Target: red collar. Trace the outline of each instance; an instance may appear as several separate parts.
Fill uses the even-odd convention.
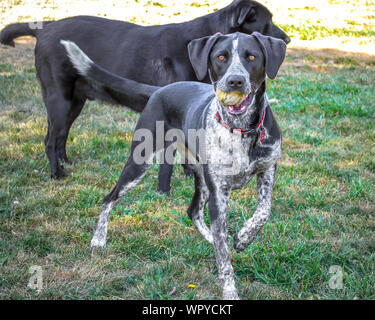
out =
[[[231,133],[236,132],[240,133],[242,137],[243,138],[247,137],[254,133],[258,133],[259,135],[260,140],[263,144],[265,136],[265,129],[263,125],[263,123],[265,116],[266,112],[266,108],[265,108],[262,114],[261,120],[260,121],[257,125],[256,129],[242,130],[244,129],[233,128],[222,119],[218,112],[215,114],[217,121],[230,131]]]

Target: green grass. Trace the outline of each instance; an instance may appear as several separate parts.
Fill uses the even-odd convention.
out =
[[[157,194],[157,165],[153,166],[142,182],[117,205],[110,219],[107,250],[91,255],[89,245],[96,223],[102,199],[113,187],[128,156],[131,137],[138,115],[121,108],[89,102],[73,126],[68,142],[68,154],[75,164],[66,168],[70,176],[63,181],[51,181],[43,141],[46,130],[46,114],[31,60],[25,56],[33,50],[20,47],[26,62],[0,63],[0,299],[220,299],[214,251],[196,232],[185,213],[193,192],[193,180],[185,178],[180,166],[175,167],[170,195]],[[283,157],[279,166],[273,196],[272,217],[249,248],[239,254],[233,252],[233,263],[241,298],[249,299],[375,299],[375,293],[375,215],[375,94],[373,88],[375,68],[351,57],[336,56],[334,63],[328,63],[325,57],[292,49],[277,79],[268,82],[269,98],[278,100],[273,109],[283,133]],[[256,206],[255,180],[245,189],[233,192],[228,211],[230,234],[234,233],[252,214]],[[32,264],[43,267],[43,290],[38,294],[26,286],[31,276],[28,272]],[[344,289],[329,288],[329,268],[335,264],[344,270]],[[13,48],[2,53],[11,56]],[[189,288],[188,284],[196,284],[197,288]]]
[[[305,25],[283,24],[279,24],[278,26],[285,31],[288,35],[292,37],[296,37],[302,40],[308,40],[321,39],[333,36],[340,37],[348,37],[355,38],[368,37],[370,38],[375,36],[375,32],[372,25],[368,26],[364,26],[363,28],[359,29],[355,26],[351,27],[327,27],[323,25],[317,24],[310,24],[308,21]],[[351,26],[353,23],[348,22]]]

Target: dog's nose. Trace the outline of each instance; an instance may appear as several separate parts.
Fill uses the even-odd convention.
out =
[[[287,37],[284,37],[283,41],[287,44],[289,44],[291,41],[290,37],[286,36]]]
[[[245,77],[243,76],[236,75],[232,75],[227,78],[227,86],[232,89],[240,89],[244,87],[245,81]]]

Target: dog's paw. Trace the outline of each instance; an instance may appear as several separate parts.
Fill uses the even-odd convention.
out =
[[[92,251],[97,248],[105,248],[106,246],[106,240],[104,239],[100,239],[96,237],[93,237],[91,241],[91,242],[90,246],[91,250]]]
[[[67,175],[64,168],[60,163],[56,163],[56,166],[52,166],[51,173],[51,179],[55,179],[59,180],[62,179],[67,176]]]
[[[170,188],[171,190],[170,184],[160,183],[160,181],[157,189],[158,193],[168,195],[170,192]]]
[[[97,256],[100,257],[104,255],[105,255],[106,249],[105,251],[106,246],[106,242],[101,241],[97,241],[99,240],[93,238],[90,245],[91,256],[93,257]]]
[[[223,291],[223,297],[222,295],[223,300],[240,300],[240,299],[236,290],[227,290]]]
[[[64,168],[62,166],[60,169],[53,173],[51,173],[51,179],[60,180],[64,179],[67,175],[65,172]]]
[[[233,237],[233,246],[234,248],[238,253],[244,250],[248,245],[244,240],[239,238],[238,234],[235,234]]]
[[[213,235],[212,235],[211,231],[207,228],[199,228],[198,230],[199,232],[206,241],[213,245],[214,243]]]
[[[163,190],[165,189],[158,188],[158,190],[157,190],[160,195],[169,195],[170,193],[170,188]]]

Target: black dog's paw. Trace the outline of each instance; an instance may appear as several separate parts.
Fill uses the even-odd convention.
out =
[[[164,194],[168,195],[170,192],[170,188],[171,190],[170,186],[161,186],[159,185],[157,190],[160,194]]]
[[[67,175],[65,171],[63,166],[59,165],[57,169],[53,172],[51,172],[51,179],[54,179],[59,180],[64,179]]]

